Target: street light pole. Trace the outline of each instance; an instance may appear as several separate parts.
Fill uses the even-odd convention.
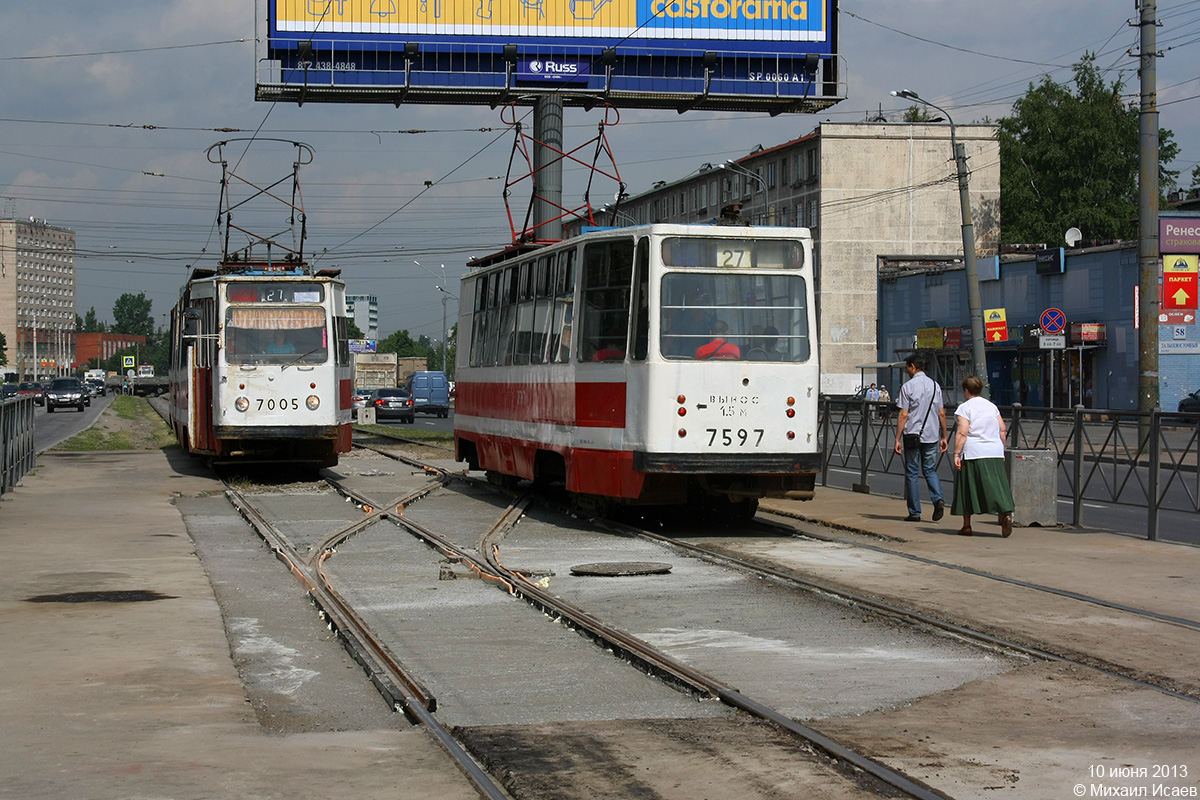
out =
[[[768,188],[766,183],[762,176],[750,170],[733,160],[727,160],[720,167],[736,172],[756,181],[761,188],[764,198],[764,221],[769,224],[770,222],[770,208]]]
[[[972,348],[975,374],[983,381],[984,397],[990,397],[990,383],[987,371],[983,321],[975,250],[974,231],[970,203],[965,146],[957,141],[956,127],[949,113],[939,106],[920,97],[911,90],[903,89],[890,92],[894,96],[915,101],[940,111],[949,123],[953,150],[957,168],[962,225],[962,236],[966,274],[969,316],[972,334]]]
[[[442,295],[443,312],[442,333],[442,370],[449,375],[449,371],[447,368],[447,342],[448,338],[447,323],[447,313],[446,306],[448,297],[459,300],[458,296],[448,291],[445,287],[445,265],[441,264],[441,277],[442,285],[435,286]],[[419,267],[428,274],[436,278],[439,277],[417,261],[413,259],[413,263]]]

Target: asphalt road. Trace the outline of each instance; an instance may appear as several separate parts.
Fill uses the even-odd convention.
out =
[[[53,413],[49,413],[41,406],[36,407],[35,416],[36,427],[34,436],[35,450],[40,453],[79,433],[89,427],[112,401],[114,395],[106,394],[105,396],[92,398],[90,406],[81,413],[74,408],[56,409]]]

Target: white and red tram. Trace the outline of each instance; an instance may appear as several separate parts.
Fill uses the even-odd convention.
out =
[[[474,263],[462,282],[456,373],[455,437],[457,458],[502,480],[560,481],[585,504],[679,504],[709,501],[751,514],[762,497],[812,498],[820,459],[817,424],[819,369],[815,332],[812,242],[807,228],[657,225],[597,230],[549,246],[519,247]]]
[[[170,422],[181,444],[192,453],[208,456],[214,463],[282,462],[307,467],[332,466],[351,446],[352,364],[348,350],[345,288],[336,271],[313,272],[304,264],[290,263],[223,262],[216,270],[194,269],[171,316],[170,389]]]

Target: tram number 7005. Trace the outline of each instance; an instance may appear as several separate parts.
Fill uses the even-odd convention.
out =
[[[294,410],[298,410],[300,406],[298,398],[295,397],[291,398],[257,398],[257,411]]]
[[[751,430],[741,429],[705,429],[710,434],[709,447],[719,444],[725,447],[738,446],[752,446],[757,447],[761,442],[764,435],[764,429],[755,429]]]

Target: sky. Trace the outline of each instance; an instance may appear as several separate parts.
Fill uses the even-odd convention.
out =
[[[453,294],[470,258],[497,251],[512,240],[502,189],[514,140],[497,111],[486,107],[416,105],[276,104],[254,101],[256,14],[266,13],[256,0],[59,0],[53,3],[8,3],[0,27],[0,217],[37,218],[76,231],[77,313],[111,321],[113,303],[124,292],[144,292],[161,326],[192,266],[214,266],[223,248],[215,225],[222,170],[205,153],[218,141],[254,137],[305,142],[315,155],[299,173],[309,233],[304,252],[317,267],[340,269],[350,292],[379,297],[381,336],[400,329],[437,339],[442,324],[442,266]],[[838,24],[846,99],[816,115],[625,110],[606,134],[629,194],[645,191],[657,180],[677,181],[706,163],[717,163],[808,134],[823,121],[899,120],[908,104],[889,95],[892,90],[908,88],[949,111],[956,124],[994,120],[1011,113],[1012,103],[1045,76],[1069,84],[1073,64],[1086,52],[1094,53],[1109,82],[1123,80],[1127,99],[1139,97],[1135,0],[841,0]],[[1200,0],[1159,1],[1157,83],[1161,127],[1171,129],[1182,151],[1172,165],[1186,188],[1200,154]],[[263,140],[250,147],[232,143],[225,153],[250,180],[276,180],[291,171],[292,146]],[[569,149],[594,138],[602,112],[566,109],[565,146]],[[582,169],[564,170],[564,206],[581,203]],[[513,202],[518,219],[529,197],[516,187]],[[611,188],[593,190],[595,206],[611,198]],[[284,213],[268,224],[284,228]]]

